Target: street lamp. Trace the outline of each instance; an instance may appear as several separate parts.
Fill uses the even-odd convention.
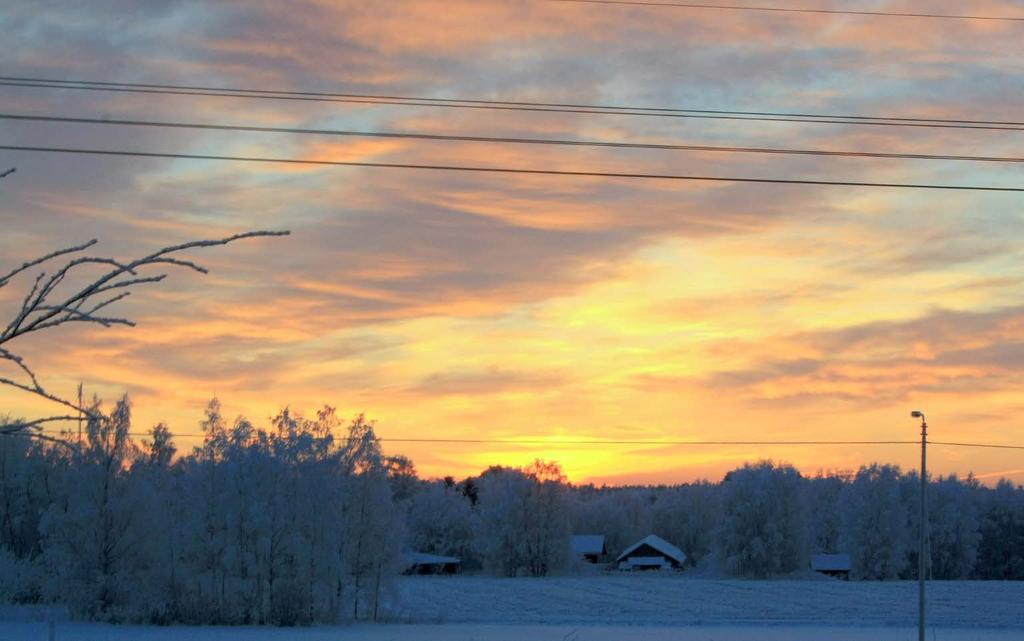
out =
[[[911,412],[912,418],[921,418],[921,466],[920,470],[921,484],[920,513],[920,528],[918,569],[919,575],[919,641],[925,641],[925,601],[926,551],[927,503],[926,450],[927,425],[924,413],[919,410],[915,410]]]

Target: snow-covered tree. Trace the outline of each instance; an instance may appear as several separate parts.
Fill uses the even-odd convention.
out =
[[[43,517],[40,527],[43,553],[52,578],[50,589],[55,595],[71,604],[76,611],[88,617],[120,620],[126,616],[131,598],[131,574],[137,561],[143,520],[141,507],[129,482],[128,470],[138,455],[138,450],[130,438],[131,420],[130,402],[126,396],[119,400],[109,415],[103,414],[97,404],[89,414],[86,443],[69,471],[63,499],[52,504]]]
[[[715,537],[715,530],[718,524],[720,506],[717,486],[705,481],[681,486],[659,493],[657,500],[653,505],[653,530],[678,547],[686,554],[688,564],[698,565],[711,551]]]
[[[477,544],[486,569],[495,574],[510,577],[516,576],[525,564],[522,531],[526,518],[527,503],[531,482],[529,478],[519,470],[500,467],[491,467],[481,475],[476,483],[479,498],[476,508],[479,521]]]
[[[976,575],[984,579],[1015,580],[1024,579],[1024,486],[1015,486],[1009,481],[1004,479],[999,481],[995,489],[985,493],[983,501]]]
[[[463,568],[478,566],[474,544],[474,517],[469,499],[452,482],[436,481],[427,484],[413,496],[409,510],[408,525],[408,546],[414,551],[457,557],[461,559]]]
[[[210,402],[201,425],[207,438],[190,455],[176,459],[172,433],[165,425],[155,425],[139,448],[130,437],[130,405],[125,397],[108,416],[97,407],[90,415],[86,443],[80,452],[28,439],[5,439],[0,454],[0,498],[9,497],[1,513],[3,560],[17,579],[0,586],[18,598],[42,598],[25,594],[23,564],[44,570],[46,582],[35,581],[54,598],[70,603],[82,616],[109,620],[233,624],[305,624],[347,617],[377,618],[393,597],[391,578],[399,572],[406,506],[394,501],[391,478],[371,423],[359,415],[343,434],[333,409],[325,406],[311,420],[287,407],[270,420],[270,429],[260,429],[240,416],[229,429],[218,401]],[[34,508],[15,500],[22,486],[52,489]],[[20,525],[33,509],[42,512],[38,537],[22,534]],[[405,482],[413,483],[411,466],[404,465]]]
[[[978,483],[971,477],[962,482],[954,475],[929,483],[929,546],[931,557],[931,576],[937,579],[966,579],[972,575],[976,564],[980,539],[979,504],[977,497]]]
[[[788,465],[776,465],[768,460],[755,464],[748,464],[727,474],[722,486],[722,521],[718,537],[722,559],[730,570],[736,574],[761,577],[787,573],[805,566],[807,558],[805,539],[805,512],[801,500],[803,479],[796,469]]]
[[[850,485],[846,486],[842,499],[843,547],[851,552],[852,573],[856,578],[873,579],[896,579],[908,564],[911,534],[908,524],[908,510],[901,494],[901,472],[898,466],[872,464],[860,468]]]
[[[652,532],[654,527],[654,513],[652,508],[657,494],[653,489],[632,487],[618,488],[583,486],[574,489],[571,498],[573,534],[604,534],[609,555],[614,557],[628,546]]]
[[[844,486],[843,478],[833,475],[820,475],[810,480],[806,487],[805,500],[808,510],[808,536],[813,553],[835,553],[842,552],[840,539],[842,530],[842,497]]]
[[[522,533],[524,548],[524,560],[527,573],[532,576],[543,576],[565,570],[569,561],[569,525],[565,495],[566,478],[557,463],[538,460],[523,469],[530,481]]]
[[[913,577],[918,478],[893,466],[867,465],[855,475],[802,478],[792,467],[764,462],[733,470],[721,484],[604,488],[568,485],[558,466],[540,461],[521,469],[495,467],[467,480],[420,481],[410,460],[383,454],[373,423],[360,414],[345,426],[327,405],[309,417],[287,406],[261,427],[241,416],[230,422],[217,400],[207,406],[201,425],[205,435],[202,445],[181,456],[168,426],[156,424],[137,446],[131,437],[131,404],[124,397],[107,413],[98,403],[91,406],[82,448],[15,436],[0,439],[0,599],[26,601],[53,599],[69,603],[78,615],[105,620],[166,623],[290,625],[381,617],[394,602],[403,548],[462,557],[465,568],[482,567],[507,577],[557,573],[568,566],[568,534],[606,534],[610,555],[653,531],[682,548],[691,559],[718,558],[736,575],[772,576],[805,567],[808,550],[850,552],[858,579]],[[993,490],[973,480],[948,477],[930,483],[931,564],[935,578],[1024,579],[1024,489],[1003,481]]]
[[[566,569],[569,558],[569,525],[567,507],[563,494],[564,480],[559,467],[555,464],[537,461],[525,469],[493,467],[482,474],[477,482],[479,497],[477,508],[480,526],[478,544],[485,566],[494,573],[505,576],[529,575],[542,576]]]

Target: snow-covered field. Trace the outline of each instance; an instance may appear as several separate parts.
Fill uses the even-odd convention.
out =
[[[830,580],[712,580],[653,574],[615,574],[598,576],[532,579],[500,579],[485,577],[408,577],[402,581],[400,620],[410,622],[592,625],[598,623],[617,625],[772,624],[797,623],[802,624],[910,626],[917,625],[917,582],[867,582]],[[928,584],[929,620],[941,626],[1015,627],[1021,631],[1018,638],[1024,639],[1024,582],[938,581]]]
[[[916,582],[843,582],[827,580],[754,581],[694,579],[650,574],[534,579],[500,579],[480,577],[409,577],[400,580],[402,603],[394,623],[382,625],[326,626],[294,629],[238,627],[143,627],[57,621],[56,641],[167,641],[185,639],[196,641],[320,641],[339,640],[366,641],[664,641],[808,641],[822,639],[839,641],[916,640]],[[934,582],[929,585],[929,638],[938,641],[1007,641],[1024,639],[1024,582]],[[49,636],[44,612],[37,608],[0,608],[0,641],[45,641]]]
[[[67,624],[56,627],[55,641],[380,641],[917,641],[916,628],[815,626],[775,626],[768,628],[753,626],[692,626],[674,627],[572,626],[510,626],[480,624],[424,625],[392,625],[300,628],[296,629],[238,627],[228,628],[200,627],[147,628],[135,626],[115,626],[96,624]],[[1021,631],[1002,629],[937,628],[927,636],[935,641],[1021,641]],[[0,628],[0,640],[46,641],[47,630],[43,624],[17,624]]]

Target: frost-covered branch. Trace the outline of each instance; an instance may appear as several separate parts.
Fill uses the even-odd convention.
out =
[[[52,417],[5,426],[0,430],[0,434],[10,434],[40,427],[44,423],[93,416],[90,409],[60,397],[44,389],[34,371],[17,355],[5,347],[16,339],[27,334],[53,328],[70,323],[92,323],[105,327],[116,325],[136,326],[132,319],[99,313],[129,296],[135,287],[162,282],[169,275],[164,273],[148,276],[141,276],[139,270],[155,266],[187,269],[203,274],[209,270],[193,260],[177,256],[180,252],[224,245],[243,239],[289,235],[290,231],[250,231],[218,239],[200,240],[169,246],[137,259],[124,261],[108,257],[81,255],[69,259],[50,273],[43,271],[36,276],[12,318],[0,331],[0,361],[9,361],[18,369],[24,381],[0,377],[0,386],[6,386],[41,397],[75,411],[76,416]],[[0,277],[0,288],[7,286],[15,277],[36,267],[73,254],[78,254],[96,245],[98,241],[94,239],[84,243],[64,248],[26,262]],[[73,278],[82,266],[100,266],[108,268],[106,272],[87,281],[85,285],[68,293],[58,294],[60,286]]]
[[[39,258],[23,263],[20,267],[16,268],[4,276],[0,277],[0,287],[6,286],[12,278],[21,272],[60,256],[81,251],[98,243],[97,239],[92,239],[86,243],[79,245],[58,250]],[[42,279],[44,275],[40,275],[37,281]]]
[[[77,415],[58,415],[26,421],[17,421],[0,425],[0,433],[5,435],[20,432],[30,429],[40,429],[47,423],[77,420],[81,417]]]

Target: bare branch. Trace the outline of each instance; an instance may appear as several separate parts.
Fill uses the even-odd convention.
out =
[[[44,418],[35,419],[31,421],[22,421],[0,425],[0,434],[7,435],[27,430],[40,430],[44,424],[52,422],[75,421],[79,420],[81,417],[77,415],[65,415],[63,416],[52,416]]]
[[[37,331],[49,327],[57,326],[66,322],[85,321],[95,322],[104,326],[109,326],[115,324],[119,324],[129,326],[136,326],[134,322],[127,319],[119,318],[94,316],[87,312],[83,312],[76,309],[59,306],[41,306],[36,309],[42,311],[50,311],[55,310],[61,312],[66,312],[66,316],[46,323],[36,324],[29,330],[23,333],[28,333],[28,331]],[[108,303],[115,299],[111,299]]]
[[[165,248],[148,257],[150,259],[192,248],[201,248],[228,244],[235,241],[243,239],[259,237],[277,237],[290,235],[290,231],[286,230],[278,231],[271,231],[261,230],[236,234],[222,239],[195,241]]]
[[[200,273],[205,274],[209,273],[209,270],[191,261],[169,258],[159,258],[161,259],[156,259],[150,262],[150,264],[156,264],[163,263],[186,267],[190,268]]]
[[[90,264],[106,264],[122,269],[134,275],[137,273],[134,270],[120,262],[110,258],[88,257],[80,257],[69,262],[55,273],[38,293],[33,301],[35,305],[41,304],[49,294],[53,292],[56,288],[65,278],[72,269],[81,265]]]
[[[45,272],[41,272],[36,278],[31,289],[28,294],[25,298],[22,305],[22,310],[25,310],[29,305],[31,299],[32,299],[39,289],[39,285],[43,278],[45,278]]]
[[[19,312],[12,320],[0,335],[3,336],[11,332],[15,331],[16,328],[30,312],[33,300],[36,294],[39,290],[39,284],[45,276],[45,272],[39,274],[35,280],[31,289],[24,299]]]
[[[160,274],[160,275],[149,277],[142,277],[124,280],[112,284],[97,288],[90,296],[94,296],[107,291],[128,287],[135,285],[162,282],[167,276],[167,274]]]
[[[78,452],[79,448],[73,443],[64,439],[54,437],[34,431],[27,432],[21,431],[8,433],[0,431],[0,434],[8,436],[22,436],[53,443],[67,448],[73,452]]]
[[[124,273],[134,274],[137,268],[151,264],[166,263],[168,254],[194,248],[202,248],[223,245],[245,238],[283,236],[291,233],[287,231],[254,231],[234,235],[220,239],[212,240],[194,241],[164,248],[152,254],[128,263],[119,264],[111,271],[95,280],[77,293],[69,297],[62,303],[62,307],[78,309],[85,300],[102,291],[114,288],[108,284],[111,280]],[[20,323],[0,336],[0,344],[18,335],[30,332],[40,328],[39,326],[51,327],[72,320],[82,320],[78,318],[71,318],[54,322],[54,317],[60,314],[59,310],[51,309],[38,315],[24,325]],[[192,263],[186,266],[193,268],[200,267]],[[192,261],[180,261],[187,264]]]
[[[132,292],[126,291],[110,298],[96,305],[84,314],[92,316],[91,315],[103,308],[127,297],[131,295]],[[163,276],[159,277],[162,281]],[[152,283],[157,281],[148,281]]]
[[[209,273],[206,268],[193,261],[170,255],[186,250],[225,245],[241,239],[290,235],[290,231],[251,231],[219,239],[195,241],[167,247],[128,263],[105,257],[82,256],[71,259],[49,276],[44,272],[37,277],[16,315],[0,334],[0,345],[26,334],[74,322],[94,323],[107,327],[114,325],[135,326],[131,319],[96,315],[100,311],[129,296],[131,287],[163,281],[168,275],[138,276],[138,269],[154,265],[167,265],[190,269],[202,274]],[[20,423],[14,428],[0,426],[0,434],[24,434],[64,444],[61,440],[46,437],[38,432],[39,425],[49,422],[99,416],[93,411],[50,393],[41,386],[35,374],[20,357],[6,349],[0,347],[0,360],[11,360],[32,382],[27,384],[0,377],[0,386],[8,386],[43,398],[75,411],[77,416],[50,417]],[[74,293],[60,296],[61,301],[52,300],[57,289],[77,267],[88,264],[105,265],[111,268]],[[25,263],[0,278],[0,287],[6,286],[13,277],[33,267],[58,257],[84,250],[96,244],[96,239],[83,244],[59,250]],[[103,293],[121,290],[97,303]],[[117,279],[127,274],[129,278]]]
[[[0,174],[0,179],[4,178],[16,172],[16,168],[11,168],[1,173]]]
[[[38,275],[30,291],[23,301],[19,313],[13,318],[0,335],[1,338],[14,333],[25,319],[32,311],[36,295],[39,290],[39,284],[45,276],[45,272]]]
[[[136,272],[132,268],[112,258],[90,257],[80,257],[71,261],[55,273],[45,288],[45,294],[49,294],[65,277],[70,271],[76,267],[87,264],[103,264],[110,265],[128,272],[135,276]]]
[[[0,289],[4,286],[16,275],[32,267],[62,255],[81,251],[97,243],[97,239],[93,239],[88,242],[80,245],[59,250],[37,259],[25,263],[4,276],[0,277]]]
[[[92,257],[81,257],[73,260],[70,266],[75,266],[81,264],[91,263],[102,264],[108,264],[116,267],[123,268],[127,271],[134,274],[135,272],[129,267],[123,263],[112,258]]]
[[[36,391],[43,391],[34,373],[24,362],[22,358],[0,347],[0,359],[9,360],[15,363],[22,371],[26,373],[31,380]]]
[[[36,395],[84,414],[88,417],[97,415],[92,410],[78,406],[71,402],[49,393],[44,390],[28,386],[6,378],[0,377],[0,385],[6,385]]]

